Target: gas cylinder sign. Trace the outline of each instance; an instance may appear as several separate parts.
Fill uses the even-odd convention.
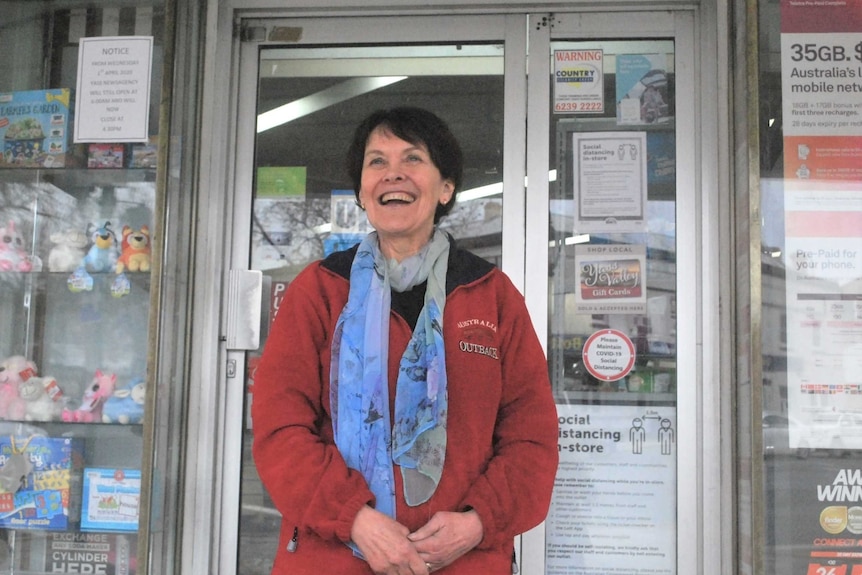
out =
[[[620,331],[612,329],[606,329],[592,334],[585,343],[583,349],[583,359],[585,367],[591,375],[603,381],[616,381],[628,375],[634,365],[635,357],[635,348],[630,338]]]

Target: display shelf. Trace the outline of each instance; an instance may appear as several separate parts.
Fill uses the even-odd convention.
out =
[[[71,572],[85,568],[101,569],[112,564],[117,553],[133,561],[136,542],[135,533],[99,533],[81,527],[84,509],[102,504],[84,491],[84,475],[94,469],[101,473],[140,474],[144,452],[143,403],[145,392],[133,394],[133,385],[144,386],[151,278],[148,273],[124,273],[129,282],[129,293],[118,298],[111,288],[119,274],[91,272],[92,290],[76,292],[70,290],[69,271],[0,272],[0,325],[10,336],[0,344],[4,369],[0,378],[3,411],[0,426],[0,547],[18,573]],[[85,551],[94,542],[111,551],[111,556]],[[139,496],[126,497],[124,504],[136,513]],[[137,524],[126,512],[122,519],[134,530]],[[114,419],[108,424],[103,419],[109,412]],[[108,500],[105,518],[113,511]],[[127,416],[122,424],[116,414]]]
[[[48,182],[61,187],[112,186],[122,186],[132,182],[155,182],[156,168],[110,168],[94,169],[82,167],[78,168],[71,168],[45,169],[24,169],[8,168],[0,169],[0,183],[15,183]]]
[[[42,271],[22,272],[0,271],[0,286],[3,286],[3,291],[9,291],[10,289],[21,288],[28,284],[38,285],[39,282],[66,282],[75,270],[63,271],[58,271],[40,270]],[[148,273],[126,273],[126,275],[134,285],[138,286],[142,289],[149,290],[150,276]],[[88,272],[93,278],[102,278],[102,281],[112,281],[117,274],[114,272]]]
[[[19,572],[57,567],[43,561],[39,549],[56,550],[66,542],[83,544],[80,516],[84,496],[81,477],[85,469],[139,474],[143,461],[143,417],[150,309],[149,228],[154,224],[155,198],[154,169],[14,169],[0,169],[0,227],[6,240],[0,248],[0,342],[0,438],[0,551],[6,543]],[[74,560],[63,568],[75,569]]]
[[[128,467],[139,468],[143,441],[143,426],[138,424],[73,423],[60,421],[44,422],[10,421],[0,421],[0,438],[12,436],[21,437],[36,436],[58,438],[72,438],[79,442],[81,461],[77,463],[90,467]]]
[[[571,390],[560,390],[555,392],[555,401],[560,404],[586,404],[641,405],[645,406],[664,405],[673,405],[677,396],[673,393],[658,393],[618,392]]]
[[[0,574],[89,573],[133,573],[137,572],[137,512],[128,515],[129,499],[89,499],[93,516],[81,522],[82,510],[86,507],[85,470],[96,471],[107,481],[126,472],[139,481],[153,448],[145,444],[144,403],[152,353],[148,331],[154,315],[149,234],[157,223],[157,176],[160,74],[147,77],[150,137],[144,142],[73,142],[82,122],[99,121],[82,108],[74,87],[81,33],[96,37],[106,31],[80,27],[92,18],[108,22],[99,4],[74,12],[59,6],[29,4],[9,15],[18,31],[0,44],[19,47],[6,76],[0,116],[0,222]],[[137,34],[152,35],[156,50],[149,64],[160,73],[162,40],[159,24],[147,31],[147,23],[161,22],[165,11],[143,4],[129,9]],[[49,480],[68,472],[60,488]],[[55,513],[58,491],[63,514]],[[110,518],[111,511],[123,511],[124,517]],[[123,240],[134,237],[136,245]]]

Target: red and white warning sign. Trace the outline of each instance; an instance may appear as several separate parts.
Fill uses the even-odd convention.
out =
[[[632,370],[635,360],[635,348],[630,338],[620,331],[612,329],[604,329],[591,335],[584,344],[582,353],[585,366],[589,373],[602,381],[615,381],[623,378]]]

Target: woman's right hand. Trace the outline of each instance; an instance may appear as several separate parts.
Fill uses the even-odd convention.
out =
[[[420,557],[413,544],[407,537],[409,533],[408,528],[390,517],[366,505],[357,514],[351,529],[351,539],[363,554],[374,573],[380,575],[426,575],[428,571],[426,564]]]

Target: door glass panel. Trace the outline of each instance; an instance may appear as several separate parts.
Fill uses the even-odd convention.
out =
[[[671,39],[636,41],[556,41],[551,43],[551,151],[548,362],[560,417],[560,467],[546,530],[546,573],[674,573],[676,569],[676,402],[676,216],[674,43]]]
[[[249,404],[253,397],[253,373],[287,284],[309,263],[359,242],[370,229],[355,199],[345,167],[346,151],[356,125],[373,110],[403,105],[419,106],[431,110],[447,121],[462,145],[465,161],[464,182],[453,211],[441,223],[441,227],[454,236],[460,245],[497,264],[501,261],[503,145],[503,44],[456,44],[425,45],[265,48],[260,51],[258,97],[258,131],[254,158],[255,182],[251,229],[251,268],[264,272],[264,294],[269,294],[260,349],[247,355]],[[269,575],[278,539],[281,518],[259,481],[251,455],[251,422],[247,415],[243,446],[238,572],[248,575]]]

